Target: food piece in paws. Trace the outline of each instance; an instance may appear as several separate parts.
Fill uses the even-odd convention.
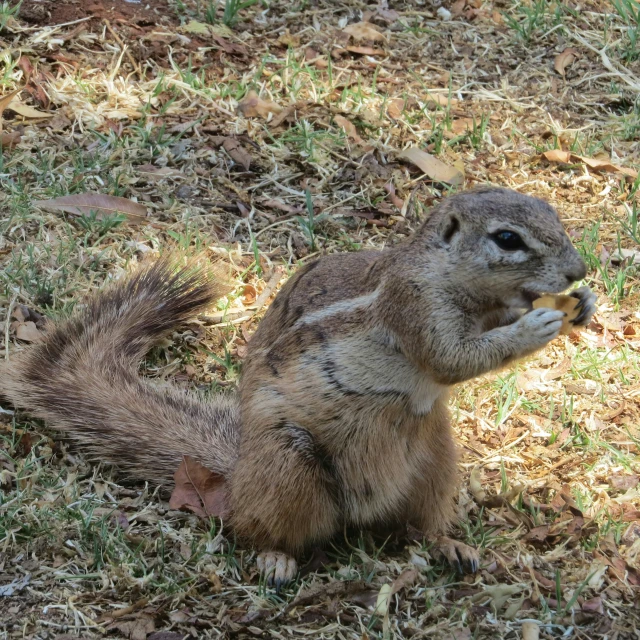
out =
[[[564,319],[560,333],[566,335],[570,334],[574,329],[573,321],[576,319],[580,311],[578,307],[579,299],[568,295],[555,295],[549,294],[540,297],[533,302],[533,309],[544,308],[549,308],[563,311],[566,315]]]

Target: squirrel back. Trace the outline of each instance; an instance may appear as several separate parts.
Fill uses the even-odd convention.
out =
[[[92,457],[115,464],[130,477],[165,484],[171,481],[183,455],[189,455],[214,472],[227,475],[236,460],[239,415],[235,398],[221,394],[215,403],[206,403],[191,394],[167,385],[160,386],[140,378],[137,372],[138,362],[151,346],[169,331],[208,307],[225,293],[224,285],[194,261],[181,265],[174,255],[159,260],[127,279],[115,283],[91,298],[83,309],[49,328],[42,341],[0,363],[0,396],[79,441]]]

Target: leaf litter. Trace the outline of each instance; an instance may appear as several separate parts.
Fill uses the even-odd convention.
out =
[[[2,102],[3,181],[1,224],[0,358],[44,327],[43,318],[65,313],[90,292],[168,242],[196,248],[228,263],[239,284],[222,309],[185,325],[145,359],[141,374],[190,388],[223,393],[233,388],[253,330],[287,273],[318,253],[382,247],[406,237],[449,189],[492,182],[542,196],[555,204],[589,266],[588,282],[598,294],[598,314],[586,331],[561,337],[535,359],[457,389],[452,402],[464,473],[459,496],[462,538],[483,548],[480,574],[460,579],[438,560],[419,536],[406,541],[354,531],[325,548],[311,571],[275,600],[258,584],[251,551],[239,546],[216,519],[218,479],[184,459],[174,488],[126,484],[113,470],[89,465],[80,451],[3,405],[0,414],[0,484],[3,490],[0,589],[31,575],[29,584],[2,600],[2,628],[8,637],[54,637],[61,628],[78,636],[169,637],[436,637],[636,637],[640,570],[638,316],[638,133],[640,126],[635,93],[640,64],[626,43],[630,26],[606,4],[589,1],[581,13],[545,11],[532,24],[522,3],[448,2],[449,21],[440,20],[435,7],[413,3],[319,3],[309,11],[278,1],[244,8],[233,27],[224,26],[223,2],[208,19],[204,3],[184,2],[182,10],[155,0],[135,15],[124,1],[114,0],[112,9],[73,4],[74,14],[51,29],[27,2],[2,33],[7,43],[4,97],[20,90],[21,115]],[[144,224],[106,224],[115,212],[128,213]],[[86,195],[122,200],[88,204]],[[59,3],[41,3],[54,15]],[[603,34],[612,34],[603,58]]]

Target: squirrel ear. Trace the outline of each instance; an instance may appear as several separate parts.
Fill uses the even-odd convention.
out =
[[[452,214],[445,219],[442,226],[441,231],[441,235],[446,244],[450,244],[453,237],[460,229],[460,223],[457,217]]]

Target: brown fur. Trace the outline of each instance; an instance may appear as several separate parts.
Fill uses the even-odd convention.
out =
[[[159,391],[137,379],[133,364],[160,334],[192,315],[216,297],[216,286],[200,271],[177,272],[165,261],[100,295],[73,320],[61,323],[42,344],[24,351],[3,371],[0,392],[14,403],[80,439],[102,456],[149,480],[168,481],[181,454],[188,454],[228,479],[232,524],[237,532],[260,548],[295,554],[330,537],[346,525],[367,526],[408,521],[429,535],[445,532],[453,520],[456,483],[456,453],[447,410],[448,386],[493,370],[542,347],[558,334],[562,315],[546,309],[521,315],[532,294],[561,291],[585,274],[585,266],[568,239],[554,210],[544,202],[503,189],[483,188],[451,197],[438,206],[411,240],[385,251],[326,256],[300,269],[277,296],[250,343],[237,401],[219,399],[211,403],[169,390]],[[490,234],[501,228],[516,230],[527,240],[527,252],[499,251]],[[586,323],[593,312],[592,294],[578,289]]]

